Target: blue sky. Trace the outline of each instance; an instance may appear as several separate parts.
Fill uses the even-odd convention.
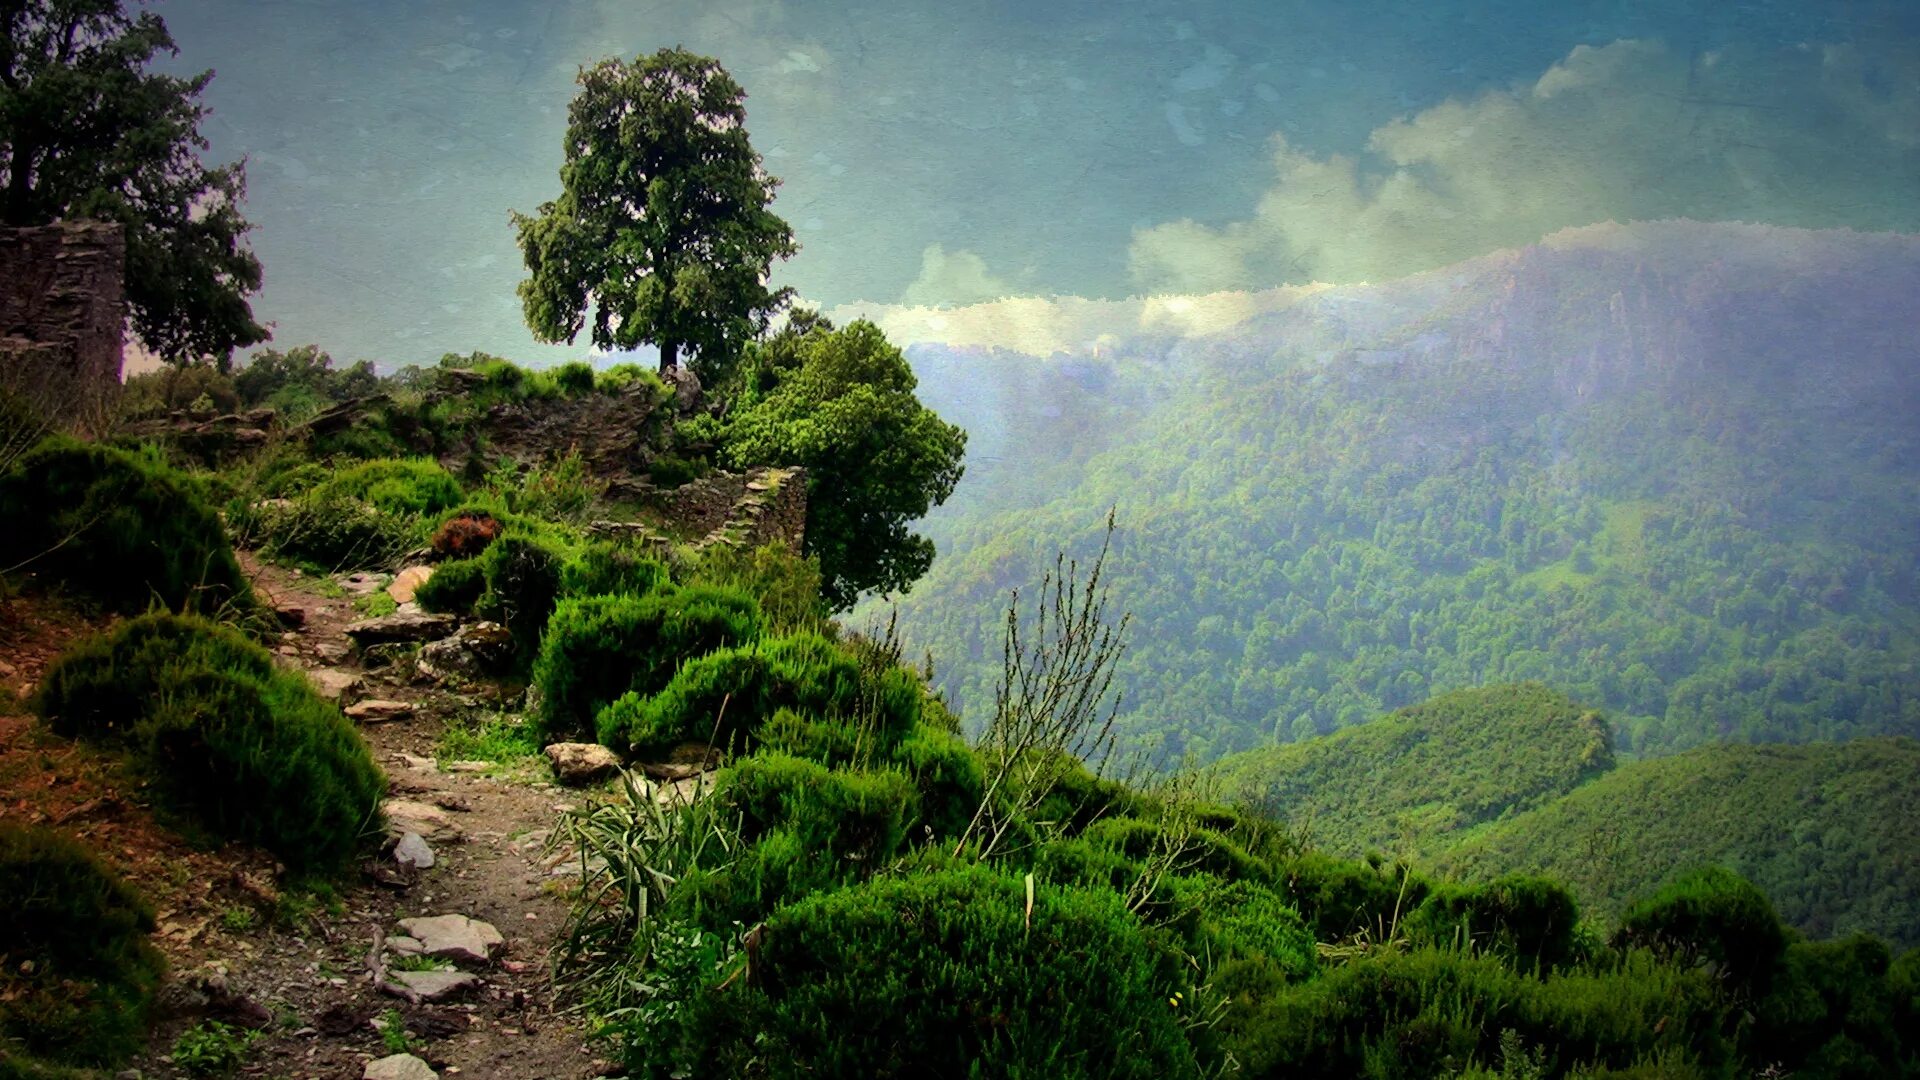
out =
[[[1595,221],[1681,216],[1869,229],[1920,230],[1920,5],[1879,0],[1411,2],[1058,2],[781,2],[177,0],[155,4],[180,41],[179,70],[212,69],[212,154],[250,159],[248,212],[268,278],[255,310],[277,324],[276,345],[317,342],[339,358],[406,363],[477,348],[539,363],[585,352],[533,342],[512,291],[522,272],[507,215],[556,195],[563,118],[579,65],[677,44],[718,57],[748,90],[749,130],[783,186],[776,209],[793,224],[804,249],[779,275],[813,302],[964,303],[1005,294],[1116,296],[1393,277]]]

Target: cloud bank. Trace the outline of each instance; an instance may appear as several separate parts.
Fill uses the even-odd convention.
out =
[[[1375,129],[1362,156],[1312,156],[1274,135],[1270,149],[1275,178],[1248,218],[1215,227],[1184,219],[1135,230],[1128,265],[1135,286],[1150,291],[1205,292],[1302,281],[1346,282],[1396,277],[1536,240],[1559,229],[1599,222],[1679,217],[1873,229],[1920,229],[1920,49],[1809,45],[1788,50],[1731,50],[1687,56],[1656,42],[1625,40],[1601,47],[1580,46],[1532,83],[1466,100],[1452,100]]]

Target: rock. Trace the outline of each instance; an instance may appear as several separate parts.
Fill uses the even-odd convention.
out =
[[[429,840],[450,840],[459,837],[459,829],[445,811],[426,803],[404,799],[387,799],[382,807],[388,821],[389,832],[402,836],[410,832]]]
[[[343,591],[355,596],[366,596],[378,591],[385,583],[385,575],[360,572],[335,577],[334,581]]]
[[[466,972],[441,970],[421,971],[400,970],[390,973],[390,977],[425,1002],[436,1002],[448,999],[480,984],[479,977]]]
[[[490,958],[491,949],[504,943],[504,937],[490,924],[458,914],[444,914],[439,916],[402,919],[398,924],[403,933],[419,941],[426,955],[446,959],[483,963]]]
[[[408,601],[397,604],[394,614],[407,615],[425,614],[425,609],[420,606],[420,604],[414,601]]]
[[[421,835],[415,832],[409,831],[402,834],[394,849],[393,855],[397,862],[423,869],[432,867],[435,863],[434,852]]]
[[[543,752],[549,761],[559,782],[571,786],[579,786],[595,782],[617,772],[622,764],[619,756],[606,747],[597,744],[581,743],[555,743],[545,747]]]
[[[277,606],[273,611],[281,626],[287,629],[297,629],[305,625],[307,614],[305,608],[297,605],[288,604]]]
[[[385,938],[385,944],[388,949],[402,956],[418,956],[424,952],[424,947],[420,941],[414,938],[401,935],[390,935]]]
[[[364,723],[377,723],[410,718],[415,710],[411,703],[381,699],[368,699],[348,706],[343,710],[346,716],[356,721]]]
[[[449,762],[446,766],[446,771],[453,773],[483,773],[497,767],[495,762],[483,760],[458,760]]]
[[[401,570],[387,589],[387,593],[396,603],[404,604],[414,600],[416,590],[433,574],[433,568],[429,566],[415,565]]]
[[[423,1060],[410,1054],[396,1054],[370,1062],[366,1065],[362,1080],[438,1080],[438,1074]]]
[[[422,651],[417,664],[424,674],[441,681],[474,679],[506,670],[513,660],[513,640],[510,632],[500,623],[482,621],[463,628],[456,635],[427,645]]]
[[[358,694],[362,686],[362,679],[355,673],[332,668],[324,668],[308,671],[308,678],[320,695],[330,700],[343,702]]]
[[[458,625],[457,621],[452,615],[423,613],[413,614],[396,614],[363,620],[348,625],[344,632],[362,648],[374,645],[404,642],[422,642],[437,641],[454,633]]]
[[[435,773],[439,771],[437,762],[434,758],[415,755],[404,752],[399,752],[393,755],[393,759],[412,771]]]
[[[333,664],[346,660],[350,656],[350,651],[346,646],[333,642],[319,642],[312,646],[313,653],[323,662]]]

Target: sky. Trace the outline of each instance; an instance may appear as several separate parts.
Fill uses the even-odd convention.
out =
[[[803,247],[776,275],[813,305],[961,305],[1003,296],[1122,298],[1391,279],[1594,222],[1681,218],[1920,232],[1920,5],[1907,0],[1188,0],[870,0],[345,0],[159,0],[180,49],[173,71],[216,70],[206,98],[212,159],[247,158],[252,243],[267,273],[255,314],[274,323],[276,347],[318,343],[340,361],[367,358],[389,367],[477,349],[540,365],[587,354],[587,345],[541,345],[525,329],[514,287],[525,274],[508,216],[556,197],[565,112],[581,65],[677,45],[718,58],[747,90],[748,131],[782,186],[775,204]]]

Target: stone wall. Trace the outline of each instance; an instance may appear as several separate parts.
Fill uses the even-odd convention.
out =
[[[121,225],[95,222],[64,222],[40,227],[0,229],[0,390],[16,395],[55,426],[91,435],[102,433],[110,418],[111,406],[120,382],[125,315],[124,289],[125,235]]]

